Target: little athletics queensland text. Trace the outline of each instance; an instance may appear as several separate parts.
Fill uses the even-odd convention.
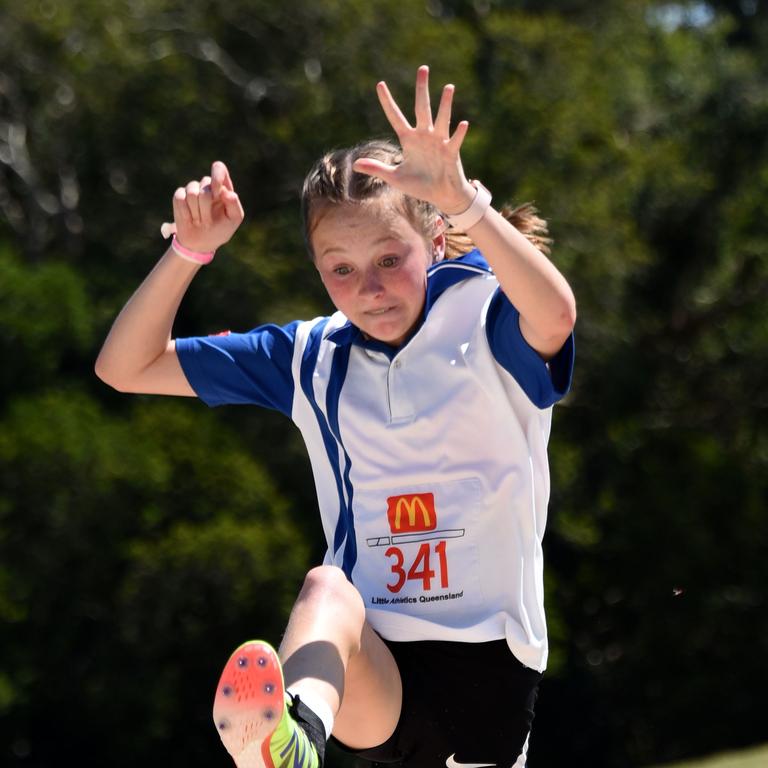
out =
[[[370,601],[372,605],[390,605],[401,604],[438,602],[440,601],[461,599],[465,595],[463,590],[459,592],[451,592],[433,595],[421,595],[417,597],[404,596],[392,598],[377,596],[371,596]]]

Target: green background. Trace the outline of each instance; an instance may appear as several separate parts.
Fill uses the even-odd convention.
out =
[[[462,159],[469,175],[483,180],[498,200],[535,200],[555,238],[553,259],[572,284],[578,300],[577,365],[572,393],[556,410],[550,450],[553,488],[545,550],[551,663],[539,697],[530,768],[578,765],[604,768],[647,765],[765,741],[764,686],[768,679],[767,544],[768,407],[768,4],[763,0],[664,3],[647,0],[403,0],[187,0],[0,0],[0,764],[11,766],[229,765],[210,720],[211,697],[222,663],[241,641],[256,634],[276,642],[304,573],[324,552],[309,468],[297,431],[279,415],[235,406],[211,411],[197,401],[119,395],[95,379],[92,363],[116,313],[164,249],[158,233],[176,187],[225,159],[246,207],[246,221],[236,237],[198,277],[181,309],[176,334],[201,334],[327,314],[330,307],[303,251],[297,192],[309,164],[328,148],[390,133],[374,94],[375,81],[385,78],[401,103],[409,105],[416,66],[430,63],[434,97],[443,81],[457,84],[455,114],[471,121]],[[346,765],[334,752],[328,765]]]

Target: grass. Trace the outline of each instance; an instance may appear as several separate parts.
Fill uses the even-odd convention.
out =
[[[768,768],[768,746],[762,746],[733,752],[726,752],[700,759],[691,760],[655,767],[658,768]]]

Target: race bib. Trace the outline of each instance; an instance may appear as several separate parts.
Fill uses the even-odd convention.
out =
[[[357,490],[355,513],[358,561],[354,571],[354,582],[366,601],[366,607],[441,620],[455,612],[465,621],[484,604],[479,579],[482,495],[480,482],[477,478],[375,491]]]

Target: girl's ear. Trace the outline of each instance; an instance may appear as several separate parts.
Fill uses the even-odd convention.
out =
[[[445,229],[446,225],[442,217],[438,216],[435,222],[435,231],[436,233],[431,240],[432,254],[432,263],[435,263],[444,259],[445,255],[446,245]]]

